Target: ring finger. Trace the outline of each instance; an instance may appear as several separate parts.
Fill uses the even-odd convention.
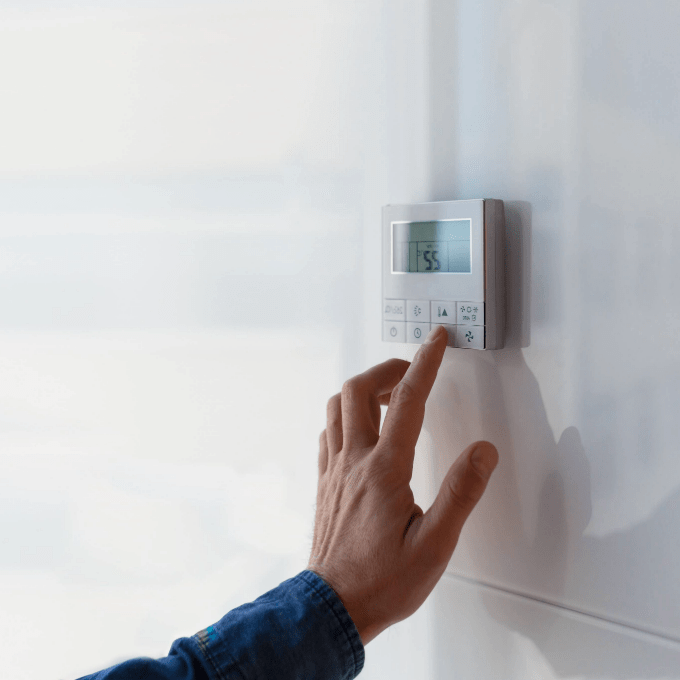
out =
[[[341,450],[343,445],[342,422],[341,393],[338,393],[329,400],[327,406],[327,424],[326,431],[329,457],[333,456]]]

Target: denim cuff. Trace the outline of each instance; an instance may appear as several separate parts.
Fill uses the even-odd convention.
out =
[[[279,680],[353,680],[363,669],[365,659],[364,646],[354,623],[338,596],[322,578],[310,570],[305,570],[253,601],[229,612],[218,622],[192,637],[205,661],[204,665],[211,680],[246,680],[275,677]]]

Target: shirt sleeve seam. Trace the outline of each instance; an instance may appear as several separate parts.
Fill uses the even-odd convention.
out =
[[[218,680],[227,680],[213,658],[212,654],[210,654],[207,644],[204,643],[196,636],[200,634],[192,636],[191,640],[196,646],[202,658],[206,660],[207,663],[214,673],[215,678]],[[233,668],[238,672],[239,677],[243,680],[247,680],[238,665],[234,664]]]
[[[346,637],[352,651],[354,664],[354,673],[352,677],[356,677],[360,673],[363,668],[365,656],[360,638],[355,625],[338,596],[326,582],[317,574],[308,570],[313,577],[302,571],[301,577],[326,604],[335,616]],[[328,595],[323,589],[328,588],[333,594],[335,601],[329,599]],[[338,606],[343,608],[342,612],[338,612]],[[320,580],[320,584],[315,581],[314,577]],[[361,645],[358,649],[357,642]],[[348,621],[345,621],[345,616]]]

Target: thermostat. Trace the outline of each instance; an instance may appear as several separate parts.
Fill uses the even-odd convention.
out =
[[[448,347],[485,350],[503,348],[505,339],[505,223],[503,201],[494,199],[481,199],[424,203],[409,205],[390,205],[383,207],[382,272],[382,297],[383,341],[421,344],[432,328],[443,324],[448,333]]]

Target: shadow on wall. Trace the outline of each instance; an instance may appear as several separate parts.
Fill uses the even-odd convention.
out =
[[[559,281],[559,246],[592,244],[577,271],[579,289],[570,296],[583,304],[618,298],[613,265],[630,262],[612,253],[610,234],[621,235],[621,216],[594,215],[603,227],[567,237],[555,219],[582,220],[599,208],[581,200],[603,187],[614,197],[627,185],[650,200],[671,199],[678,192],[666,180],[676,176],[677,156],[667,152],[677,140],[677,108],[668,104],[669,93],[677,93],[677,5],[636,3],[474,2],[459,0],[434,0],[430,5],[429,66],[430,200],[523,196],[532,203],[504,201],[506,216],[507,333],[505,350],[462,356],[448,350],[429,402],[424,427],[431,437],[431,476],[435,490],[457,454],[478,437],[497,443],[501,460],[485,495],[466,525],[448,571],[596,615],[588,618],[484,586],[467,587],[462,579],[444,579],[434,601],[433,677],[447,680],[464,670],[468,679],[488,677],[677,678],[680,655],[678,643],[602,622],[609,612],[634,612],[661,630],[680,630],[680,555],[676,546],[680,493],[676,490],[644,520],[605,536],[583,535],[591,518],[593,490],[600,482],[619,489],[616,441],[639,432],[638,461],[654,457],[654,442],[642,426],[618,432],[627,413],[640,420],[677,396],[671,365],[663,366],[667,388],[646,399],[643,378],[628,386],[630,409],[615,412],[616,402],[596,394],[581,401],[580,431],[572,426],[553,433],[538,381],[526,362],[522,349],[531,345],[530,317],[557,332],[565,326],[559,305],[572,282]],[[655,281],[650,239],[632,238],[642,252],[631,279],[638,294],[646,284],[652,300],[668,293],[659,281],[675,282],[674,274]],[[622,314],[605,317],[582,315],[583,325],[593,334],[629,332],[629,316]],[[582,352],[581,372],[592,372],[606,352],[606,341],[600,341],[599,352]],[[570,142],[570,152],[548,152],[541,146],[551,139]],[[650,132],[631,145],[621,145],[621,132]],[[571,155],[584,139],[589,145],[576,164]],[[544,366],[555,359],[548,350],[535,353]],[[572,85],[579,88],[579,100],[562,99]],[[540,658],[541,672],[530,672],[525,663]],[[592,437],[605,431],[618,433],[600,443]],[[667,249],[672,252],[674,225],[668,225]],[[659,261],[660,275],[673,267],[668,259]],[[645,233],[643,224],[629,224],[629,233]],[[545,73],[555,77],[558,88],[546,87]],[[616,373],[619,355],[614,355],[608,370]],[[586,452],[581,437],[598,448]],[[546,256],[531,263],[532,251]],[[624,173],[618,166],[624,157],[628,167]],[[605,179],[615,169],[616,183]],[[669,415],[667,431],[676,432]],[[585,197],[574,190],[579,181]],[[559,23],[567,16],[574,26]]]
[[[537,380],[524,361],[520,350],[510,349],[492,363],[474,362],[475,384],[485,387],[469,401],[484,404],[484,413],[493,414],[493,421],[483,417],[481,427],[489,440],[500,442],[501,460],[483,500],[464,528],[475,541],[466,545],[472,573],[480,570],[480,581],[541,597],[542,593],[551,593],[550,599],[560,602],[567,583],[589,582],[590,587],[614,594],[633,587],[654,612],[678,599],[680,565],[667,539],[680,511],[680,492],[668,498],[651,518],[633,528],[601,538],[582,535],[591,516],[590,468],[577,428],[567,427],[556,442],[548,423]],[[679,653],[676,645],[664,646],[664,640],[626,635],[625,629],[603,625],[596,619],[578,621],[551,606],[524,604],[531,601],[479,587],[477,602],[498,625],[484,625],[484,638],[478,635],[469,643],[478,647],[477,671],[516,663],[518,638],[528,639],[554,671],[554,677],[611,678],[677,678]],[[437,463],[436,484],[459,451],[452,451],[451,441],[474,441],[475,435],[466,436],[457,417],[452,419],[449,413],[469,400],[460,396],[460,375],[450,364],[434,403],[448,405],[448,419],[433,409],[426,425],[432,436],[432,450],[446,452]],[[460,619],[454,599],[438,597],[434,605],[436,621],[433,645],[435,677],[448,680],[459,662]],[[503,583],[494,584],[483,572],[502,561]],[[659,561],[656,580],[651,581],[644,576],[650,554]],[[536,505],[535,521],[526,521],[527,506]],[[508,659],[488,660],[491,646],[494,655],[508,654]]]
[[[436,489],[459,451],[483,431],[485,439],[498,443],[501,459],[485,496],[466,524],[460,547],[465,554],[462,564],[454,553],[453,571],[474,574],[480,581],[571,606],[566,585],[587,583],[590,592],[621,593],[635,587],[637,600],[649,602],[650,614],[680,597],[674,550],[662,547],[680,511],[680,493],[669,498],[647,522],[604,538],[583,536],[591,516],[591,470],[578,429],[567,426],[557,441],[549,424],[538,381],[526,363],[521,348],[528,345],[529,300],[531,207],[526,203],[507,203],[506,210],[508,229],[508,340],[505,350],[471,355],[447,354],[430,399],[424,427],[431,435]],[[558,677],[611,678],[644,678],[677,677],[678,652],[676,647],[664,651],[662,638],[652,656],[640,640],[599,624],[596,618],[585,625],[546,605],[525,606],[520,599],[480,587],[478,600],[499,626],[494,626],[494,640],[505,639],[497,654],[514,648],[516,634],[531,641]],[[450,668],[456,668],[456,636],[461,634],[454,602],[442,597],[435,604],[436,618],[434,646],[436,677],[450,678]],[[642,568],[651,553],[661,558],[656,581],[644,578]],[[487,670],[490,637],[479,640],[479,671]],[[474,392],[462,393],[461,385]]]

